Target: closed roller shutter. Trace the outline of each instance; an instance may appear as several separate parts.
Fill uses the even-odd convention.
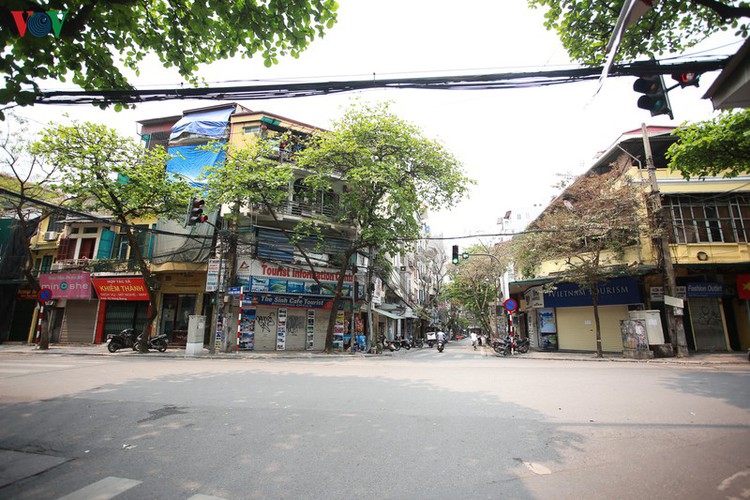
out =
[[[256,313],[254,340],[255,343],[254,350],[259,351],[271,351],[275,350],[276,342],[276,334],[278,318],[278,308],[258,307]]]
[[[556,307],[559,350],[596,351],[596,338],[594,316],[592,307]],[[627,306],[621,305],[599,306],[602,343],[602,350],[606,352],[622,352],[623,346],[619,321],[629,319]]]
[[[285,349],[288,350],[305,350],[306,335],[307,327],[307,311],[304,309],[295,309],[289,308],[287,314],[287,329]]]
[[[64,343],[68,342],[93,343],[94,341],[98,301],[94,300],[90,301],[86,301],[68,300],[65,310],[65,314],[61,330],[60,341]]]

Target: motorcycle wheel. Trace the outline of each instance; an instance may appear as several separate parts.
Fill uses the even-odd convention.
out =
[[[438,352],[441,352],[442,354],[444,347],[442,345],[438,345]]]
[[[395,344],[392,344],[394,348],[395,351],[397,351],[401,349],[401,348],[400,344],[393,343]]]
[[[161,352],[165,352],[167,349],[168,345],[166,341],[164,340],[159,340],[156,346],[158,351]]]
[[[141,349],[141,344],[140,342],[136,342],[133,347],[133,350],[136,351],[140,351]]]
[[[404,347],[407,349],[405,350],[409,350],[411,349],[411,345],[407,344]]]
[[[119,343],[111,341],[110,341],[107,346],[109,352],[111,353],[115,353],[120,347]]]
[[[527,345],[521,345],[523,346],[519,346],[516,350],[520,353],[527,353],[529,349],[529,346]]]
[[[508,346],[504,346],[506,347],[502,350],[502,356],[507,356],[511,354],[511,349],[509,345]]]

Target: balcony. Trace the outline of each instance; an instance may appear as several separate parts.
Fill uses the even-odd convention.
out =
[[[285,201],[274,208],[278,216],[279,215],[305,217],[325,217],[333,220],[338,214],[336,207],[320,203],[308,203],[296,201]],[[260,213],[269,213],[264,207],[259,207]]]

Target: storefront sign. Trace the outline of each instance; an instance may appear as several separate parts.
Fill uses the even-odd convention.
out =
[[[307,287],[306,282],[314,282],[315,277],[320,281],[328,283],[336,283],[341,273],[337,269],[329,268],[315,268],[315,275],[309,268],[303,267],[298,268],[285,265],[279,265],[253,259],[238,259],[237,268],[237,279],[240,284],[247,285],[256,280],[260,283],[283,282],[297,283],[290,286]],[[354,281],[353,273],[345,273],[344,282],[350,284]]]
[[[81,272],[83,273],[64,273],[52,274],[46,273],[39,276],[40,287],[51,290],[54,299],[90,299],[92,298],[90,273]]]
[[[634,304],[642,302],[637,281],[631,278],[619,278],[598,285],[599,305],[613,305]],[[545,307],[568,307],[591,306],[592,302],[591,294],[589,290],[572,283],[562,283],[556,285],[553,291],[545,292],[544,301]]]
[[[718,298],[723,295],[723,287],[721,283],[711,282],[695,282],[687,284],[687,297],[713,297]]]
[[[664,287],[660,286],[651,286],[650,289],[650,300],[653,302],[660,302],[664,301]]]
[[[737,288],[738,298],[741,299],[746,300],[750,299],[750,274],[738,274],[736,278],[737,282]]]
[[[105,277],[107,278],[90,278],[98,296],[102,300],[148,301],[149,297],[144,278],[131,277],[127,278]]]
[[[530,288],[524,293],[524,297],[526,304],[526,308],[531,309],[544,307],[543,293],[542,286],[536,286]]]
[[[307,297],[303,296],[289,295],[265,294],[252,294],[252,306],[259,306],[288,307],[314,309],[330,309],[332,306],[332,300],[327,298]],[[243,307],[248,306],[247,301],[243,301]]]

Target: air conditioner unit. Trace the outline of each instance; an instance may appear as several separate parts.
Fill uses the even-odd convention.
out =
[[[57,240],[58,236],[58,232],[54,231],[48,231],[43,234],[43,237],[44,241],[53,241]]]

